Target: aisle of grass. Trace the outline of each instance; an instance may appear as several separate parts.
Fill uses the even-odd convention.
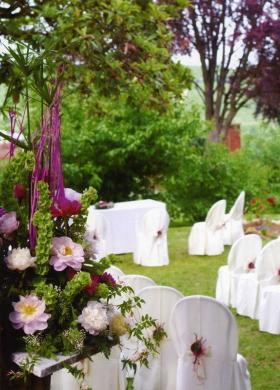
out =
[[[176,288],[186,295],[200,294],[214,296],[217,271],[220,266],[225,264],[228,251],[219,256],[208,257],[200,256],[189,256],[187,253],[187,239],[189,228],[171,228],[169,231],[169,250],[170,264],[166,267],[143,267],[133,264],[132,255],[122,255],[118,256],[117,265],[127,274],[141,274],[146,275],[154,279],[159,284],[171,286]],[[247,359],[251,376],[253,390],[280,390],[280,336],[276,336],[265,333],[258,332],[258,322],[244,317],[236,316],[239,328],[240,337],[239,348],[239,352]]]

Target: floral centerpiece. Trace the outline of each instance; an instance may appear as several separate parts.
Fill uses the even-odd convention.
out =
[[[22,124],[15,110],[10,111],[11,135],[10,160],[4,170],[0,187],[0,282],[1,286],[0,299],[0,361],[5,367],[1,367],[2,389],[16,389],[13,380],[26,379],[41,356],[55,358],[56,354],[78,354],[82,357],[88,357],[97,352],[104,352],[108,357],[112,346],[120,343],[120,337],[126,333],[138,337],[146,350],[146,354],[139,354],[139,362],[147,365],[148,353],[155,352],[160,341],[158,337],[146,338],[143,333],[145,328],[158,327],[155,321],[148,316],[143,316],[137,321],[131,321],[131,315],[135,309],[141,305],[141,301],[129,287],[118,283],[107,270],[110,264],[110,256],[97,262],[91,243],[87,241],[85,231],[88,207],[96,202],[97,194],[93,188],[86,189],[80,197],[75,191],[65,191],[62,170],[60,150],[60,125],[61,71],[52,83],[53,87],[40,88],[48,93],[47,103],[41,117],[40,129],[32,135],[30,130],[29,113],[27,111],[28,131],[26,136]],[[24,351],[29,354],[18,371],[11,359],[12,353],[17,351]],[[25,137],[25,143],[14,137],[16,124],[21,123],[20,131]],[[119,305],[114,304],[116,296],[129,295],[129,299],[118,299]],[[70,371],[80,378],[83,374],[76,369]],[[14,57],[17,62],[21,57],[21,52],[18,46],[18,55]],[[135,367],[135,360],[124,362]],[[15,146],[24,148],[15,153]]]

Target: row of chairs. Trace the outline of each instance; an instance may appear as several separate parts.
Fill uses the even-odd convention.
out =
[[[255,234],[249,234],[236,241],[229,252],[227,265],[220,267],[216,287],[216,299],[228,306],[236,308],[238,314],[259,320],[259,329],[274,334],[280,334],[280,308],[279,304],[280,296],[280,238],[272,240],[263,247],[261,238]]]
[[[228,214],[226,214],[226,200],[220,200],[213,205],[208,212],[204,222],[198,222],[193,225],[189,237],[188,247],[189,247],[189,255],[207,255],[209,256],[222,254],[224,250],[224,245],[232,245],[236,240],[244,235],[243,224],[243,214],[245,198],[245,193],[243,190],[239,195]]]
[[[115,267],[110,267],[109,271],[116,279],[131,286],[137,295],[145,301],[137,316],[146,313],[157,319],[163,325],[168,336],[161,343],[159,354],[149,358],[149,368],[139,367],[134,377],[133,388],[137,390],[193,390],[197,389],[210,390],[251,390],[250,380],[245,359],[237,353],[238,337],[236,322],[230,311],[222,304],[210,297],[198,296],[184,297],[180,292],[173,288],[165,286],[157,286],[153,280],[141,275],[125,275]],[[114,346],[109,361],[101,354],[94,355],[87,368],[87,375],[88,383],[96,390],[126,390],[126,376],[132,376],[130,371],[123,371],[121,367],[121,359],[130,356],[142,345],[137,345],[135,340],[122,337],[123,351],[123,356],[118,348]],[[199,362],[199,373],[195,369],[194,356],[191,352],[191,347],[197,336],[205,339],[207,347],[211,348],[211,354],[204,357]],[[72,379],[72,384],[63,387],[61,382],[51,388],[53,390],[63,389],[72,390],[78,389]],[[63,373],[64,380],[63,385],[67,374]]]
[[[133,255],[134,263],[144,266],[161,266],[168,265],[169,261],[167,239],[167,234],[169,223],[169,217],[167,211],[163,209],[154,209],[146,212],[142,218],[136,222],[135,231],[136,229],[136,246]],[[100,213],[87,221],[86,239],[92,245],[92,249],[96,256],[97,261],[109,254],[107,250],[106,239],[106,234],[108,227],[104,218]]]

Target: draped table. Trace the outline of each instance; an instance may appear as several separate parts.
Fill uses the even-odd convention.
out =
[[[155,209],[166,209],[165,202],[157,201],[150,199],[145,199],[143,200],[139,200],[115,203],[113,208],[105,209],[97,209],[93,206],[89,207],[88,223],[90,226],[90,220],[100,213],[104,217],[106,228],[106,238],[105,236],[106,244],[106,252],[109,254],[133,253],[136,248],[136,239],[137,223],[139,222],[146,212]]]

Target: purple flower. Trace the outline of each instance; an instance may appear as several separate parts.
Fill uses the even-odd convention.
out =
[[[80,270],[84,261],[84,252],[83,247],[79,244],[74,243],[69,237],[55,237],[52,241],[50,265],[52,265],[56,271],[62,271],[68,267],[78,271]]]
[[[15,329],[19,329],[23,328],[23,331],[27,334],[32,334],[39,330],[43,330],[47,328],[47,322],[51,315],[44,313],[45,309],[45,301],[39,299],[36,295],[32,294],[24,297],[20,296],[20,302],[13,302],[14,311],[10,313],[9,318],[12,323],[12,325]]]
[[[0,217],[0,234],[5,234],[7,235],[13,233],[18,227],[19,223],[16,218],[16,212],[8,212],[10,213],[6,213]]]
[[[108,285],[109,287],[114,288],[116,287],[116,282],[115,280],[110,273],[104,272],[100,277],[100,283],[104,283]]]
[[[4,208],[0,208],[0,217],[2,217],[5,213],[6,215],[6,210]]]

